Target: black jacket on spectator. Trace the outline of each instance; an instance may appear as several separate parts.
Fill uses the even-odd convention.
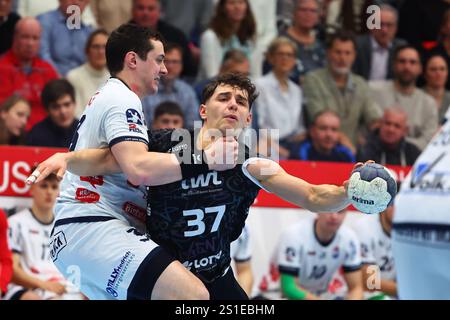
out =
[[[70,144],[72,137],[76,130],[78,124],[78,120],[74,121],[71,127],[66,129],[56,126],[48,117],[43,120],[35,125],[30,131],[27,137],[27,145],[32,146],[53,147],[64,148],[68,148]]]
[[[358,162],[364,162],[368,160],[372,160],[383,165],[388,164],[393,165],[412,166],[421,152],[419,148],[414,144],[403,140],[397,149],[393,150],[386,147],[381,141],[378,134],[378,130],[376,130],[374,134],[371,135],[364,146],[358,148],[357,159]]]
[[[0,23],[0,55],[1,55],[11,48],[13,39],[14,31],[15,26],[18,20],[20,20],[20,16],[14,12],[9,14],[7,19],[6,22]]]
[[[355,61],[353,65],[353,71],[367,80],[369,78],[370,72],[372,55],[372,51],[371,36],[368,34],[357,38],[357,55]],[[392,45],[389,49],[388,67],[387,74],[387,79],[393,79],[393,72],[392,68],[393,64],[393,55],[397,47],[401,45],[406,44],[406,40],[396,38],[392,41]]]

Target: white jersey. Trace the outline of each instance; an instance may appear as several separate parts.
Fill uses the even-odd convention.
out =
[[[411,171],[402,183],[400,191],[395,200],[394,228],[398,224],[432,225],[450,225],[450,125],[450,121],[447,121],[433,138],[429,144],[418,158]]]
[[[106,83],[92,98],[80,119],[79,125],[71,145],[71,150],[77,150],[89,148],[101,148],[110,147],[122,141],[135,141],[148,143],[147,127],[144,120],[141,102],[138,96],[129,89],[120,79],[110,78]],[[128,183],[125,175],[121,173],[112,175],[92,177],[81,177],[67,171],[61,185],[61,193],[55,208],[56,219],[86,216],[112,216],[140,226],[146,215],[146,190],[144,186],[135,187]]]
[[[361,255],[363,264],[377,265],[380,269],[382,279],[391,280],[395,280],[396,276],[392,248],[392,243],[390,235],[386,233],[382,226],[379,215],[366,215],[357,221],[354,225],[353,230],[357,235],[361,245]]]
[[[352,230],[344,226],[340,227],[335,236],[329,244],[321,244],[317,238],[314,229],[316,220],[304,220],[290,227],[282,235],[278,247],[278,266],[281,273],[289,274],[294,276],[298,276],[299,284],[307,290],[316,295],[320,295],[327,292],[328,287],[331,280],[336,271],[342,266],[345,272],[349,272],[361,269],[360,243]]]
[[[232,242],[230,246],[230,255],[233,260],[238,263],[241,262],[245,262],[250,260],[252,255],[250,237],[249,231],[247,225],[245,225],[239,238]]]
[[[56,267],[53,263],[50,254],[49,244],[50,234],[53,227],[53,222],[49,224],[44,224],[35,217],[30,209],[26,209],[15,214],[8,219],[9,228],[8,237],[9,246],[12,252],[20,255],[20,263],[22,268],[25,272],[45,281],[49,280],[62,281],[63,277]],[[13,283],[10,287],[15,286]]]

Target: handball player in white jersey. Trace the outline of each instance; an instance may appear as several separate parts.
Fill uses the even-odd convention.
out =
[[[393,224],[393,252],[396,265],[398,294],[400,299],[450,299],[450,155],[450,110],[446,115],[446,121],[417,160],[410,173],[404,181],[394,204],[395,210]]]
[[[204,285],[181,264],[145,235],[143,223],[146,215],[146,185],[170,183],[197,173],[187,171],[194,166],[181,163],[174,154],[148,152],[148,137],[140,99],[144,95],[157,93],[159,78],[168,72],[164,64],[164,49],[161,37],[149,29],[126,23],[112,33],[106,45],[107,66],[112,76],[100,90],[92,97],[80,119],[79,125],[70,146],[71,151],[89,148],[109,148],[124,173],[101,176],[81,177],[67,172],[62,182],[60,195],[55,208],[55,224],[51,239],[51,256],[56,266],[64,275],[75,266],[79,268],[81,276],[81,291],[90,299],[208,299],[209,295]],[[217,146],[217,150],[237,150],[237,142],[225,139],[214,144],[204,155],[209,159],[208,154]],[[210,164],[208,169],[223,170],[233,168],[233,164]],[[35,172],[34,177],[40,176],[41,172]]]

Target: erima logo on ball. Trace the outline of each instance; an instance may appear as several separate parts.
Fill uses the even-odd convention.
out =
[[[361,198],[357,198],[359,197],[352,196],[352,200],[358,203],[369,205],[373,205],[375,204],[373,200],[368,200]]]

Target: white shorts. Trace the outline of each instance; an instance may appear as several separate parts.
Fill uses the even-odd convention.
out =
[[[56,266],[66,279],[79,286],[82,293],[92,300],[121,299],[150,299],[154,285],[161,274],[174,259],[148,237],[124,221],[114,218],[88,216],[57,220],[51,238],[50,249],[52,258]]]
[[[407,224],[403,223],[401,224],[394,224],[394,228],[392,236],[393,251],[397,277],[398,295],[400,299],[434,299],[438,300],[445,299],[450,299],[450,225],[427,225]]]

